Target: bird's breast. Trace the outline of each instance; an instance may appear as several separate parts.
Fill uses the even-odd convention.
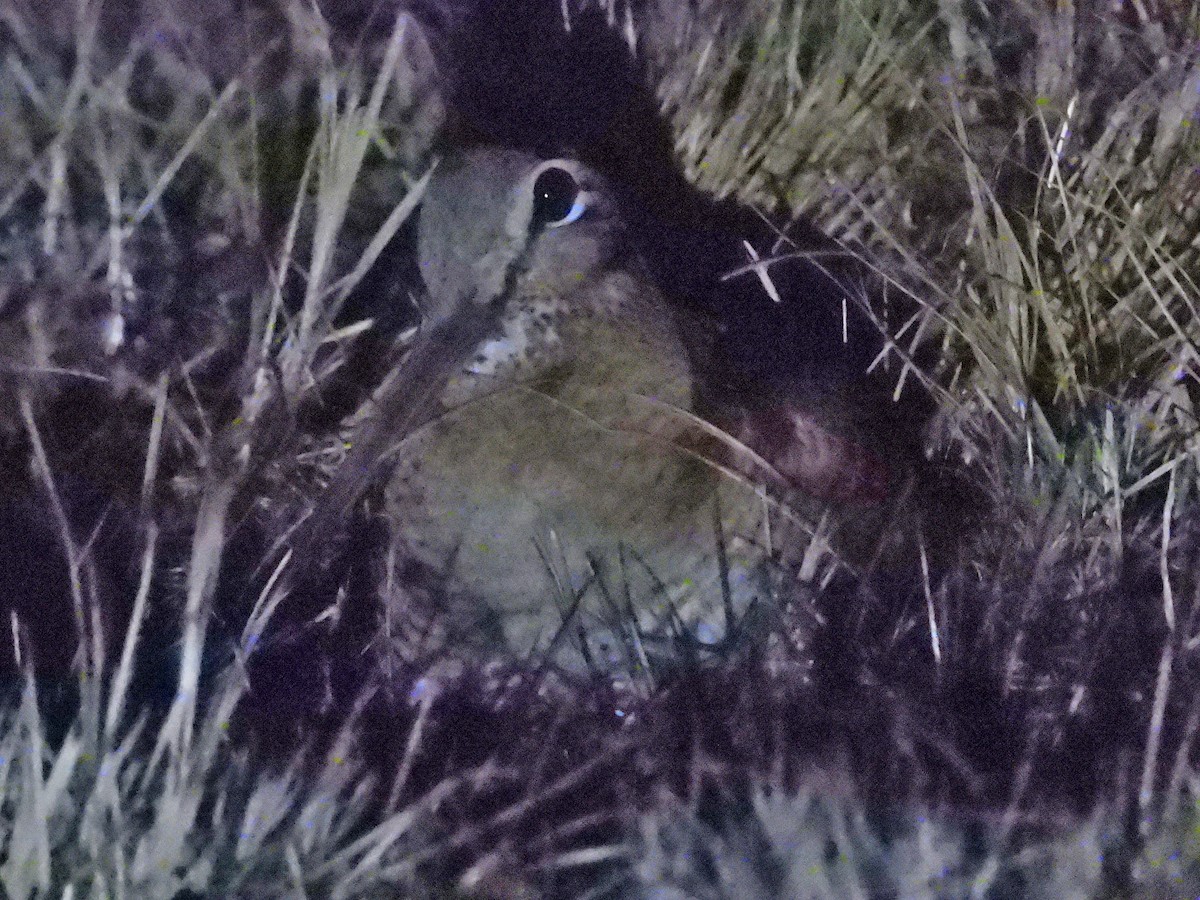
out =
[[[614,315],[602,309],[591,314],[555,317],[533,341],[506,323],[452,379],[443,396],[441,413],[406,441],[388,488],[389,515],[400,551],[445,574],[454,587],[524,621],[506,628],[512,643],[528,649],[535,641],[524,629],[531,622],[545,625],[555,594],[581,590],[606,565],[609,578],[627,563],[636,567],[646,602],[664,607],[680,596],[652,585],[692,584],[699,568],[712,560],[714,540],[710,504],[722,480],[719,472],[679,435],[693,425],[691,373],[686,353],[669,321]]]
[[[709,494],[713,474],[705,464],[673,443],[674,423],[690,418],[692,388],[686,354],[670,333],[650,334],[633,322],[583,316],[566,322],[544,309],[530,307],[526,314],[508,320],[448,382],[437,417],[407,441],[394,479],[396,512],[401,521],[420,521],[426,542],[437,531],[446,532],[438,544],[455,543],[477,529],[482,543],[496,544],[506,523],[523,522],[525,532],[506,542],[530,542],[533,533],[555,528],[593,543],[632,539],[659,540]],[[538,324],[536,335],[528,333],[530,320]]]

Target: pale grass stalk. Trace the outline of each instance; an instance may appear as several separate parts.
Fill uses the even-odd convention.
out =
[[[889,333],[875,311],[866,305],[860,307],[885,339],[883,347],[869,365],[868,372],[875,371],[889,355],[898,355],[903,365],[894,396],[899,399],[905,379],[910,375],[916,377],[924,389],[943,401],[950,400],[947,390],[915,363],[914,354],[932,323],[936,323],[948,337],[955,334],[976,346],[972,336],[964,331],[964,324],[959,317],[948,315],[946,311],[955,307],[959,301],[932,279],[926,267],[878,216],[854,191],[846,194],[854,209],[872,224],[877,234],[885,240],[889,250],[898,254],[909,272],[915,274],[920,287],[926,289],[930,296],[923,296],[900,282],[896,277],[868,255],[854,253],[842,243],[844,252],[855,257],[873,276],[880,279],[883,290],[895,290],[917,307],[908,320],[893,333]],[[897,341],[912,327],[913,322],[918,325],[906,348]],[[812,259],[817,268],[833,279],[833,274],[816,259]],[[992,345],[999,346],[999,342],[992,341]]]
[[[141,626],[146,616],[150,589],[152,583],[159,532],[158,525],[149,515],[149,504],[156,483],[167,393],[167,373],[160,376],[149,437],[142,481],[141,498],[142,518],[147,527],[139,581],[118,667],[112,678],[109,701],[103,733],[107,742],[117,737],[117,727],[123,713],[129,685],[132,679],[134,658]]]
[[[375,325],[375,319],[363,319],[339,328],[331,329],[321,341],[321,345],[334,344],[349,341],[371,330]]]
[[[13,52],[5,57],[4,64],[8,72],[12,74],[24,93],[38,110],[45,115],[50,115],[50,104],[46,95],[36,82],[34,77],[20,57]],[[0,209],[0,217],[8,210]]]
[[[87,660],[87,613],[82,583],[82,559],[72,531],[34,415],[28,388],[21,387],[18,397],[21,414],[30,442],[36,473],[48,500],[68,564],[68,576],[79,643],[79,651],[86,657],[80,670],[85,672],[91,670]]]
[[[263,778],[253,788],[245,806],[234,851],[235,858],[243,864],[265,850],[264,843],[281,824],[291,812],[300,789],[299,778],[295,772],[288,772],[281,778]]]
[[[377,73],[367,105],[360,107],[352,91],[346,99],[343,113],[337,110],[337,86],[330,70],[322,73],[322,124],[318,139],[321,149],[318,159],[319,190],[317,194],[312,253],[305,294],[293,338],[279,356],[286,396],[295,396],[299,390],[301,375],[310,363],[321,336],[313,333],[318,323],[333,318],[333,313],[322,300],[335,244],[344,222],[352,190],[356,184],[368,148],[376,136],[383,103],[397,66],[406,30],[411,21],[406,11],[400,10],[397,14],[381,67]]]
[[[377,871],[386,853],[419,824],[419,817],[424,811],[436,809],[466,784],[488,784],[503,776],[516,779],[517,773],[505,770],[494,763],[486,763],[477,769],[459,776],[445,779],[432,787],[426,794],[403,809],[391,814],[366,834],[335,852],[311,874],[316,879],[340,870],[344,873],[332,895],[336,900],[357,896],[353,892],[361,881],[372,882],[371,875]],[[444,844],[439,843],[411,854],[396,866],[397,871],[413,873],[418,865],[444,852]]]
[[[1191,755],[1196,746],[1196,736],[1200,728],[1200,697],[1193,697],[1183,733],[1183,737],[1177,748],[1169,782],[1163,796],[1164,800],[1162,822],[1169,827],[1180,821],[1182,814],[1183,800],[1190,797],[1194,810],[1200,811],[1199,802],[1194,793],[1186,791],[1184,787],[1190,773],[1194,772]]]
[[[847,896],[861,900],[867,900],[871,895],[859,875],[862,865],[857,859],[855,842],[851,839],[846,804],[837,798],[831,798],[824,803],[827,815],[831,822],[831,836],[840,850],[842,859],[839,860],[839,871],[845,874],[845,879],[839,886],[839,896]]]
[[[271,300],[260,342],[258,368],[260,384],[256,384],[256,391],[263,392],[267,389],[263,374],[275,339],[279,319],[283,312],[283,290],[292,266],[297,238],[310,184],[316,169],[319,145],[315,139],[310,146],[298,184],[295,198],[281,245],[279,267],[273,274]]]
[[[121,897],[131,877],[122,838],[131,830],[139,795],[144,796],[137,787],[136,770],[146,719],[144,715],[123,732],[119,743],[104,750],[95,767],[93,780],[88,787],[85,797],[79,831],[79,842],[87,848],[97,868],[102,870],[106,864],[111,866],[115,875],[114,888]]]
[[[76,117],[91,82],[91,64],[99,22],[100,4],[93,4],[89,10],[86,4],[81,3],[76,21],[76,62],[62,100],[58,123],[59,130],[48,149],[48,185],[44,207],[42,235],[42,252],[49,257],[58,251],[59,226],[65,204],[67,161],[67,145],[73,131]]]
[[[373,236],[353,269],[326,288],[320,299],[322,303],[332,302],[333,309],[339,308],[348,295],[372,267],[399,229],[415,211],[421,200],[437,164],[436,159],[416,183],[411,185],[399,203],[394,207],[384,223]]]
[[[188,568],[179,688],[150,758],[148,769],[155,769],[165,752],[168,760],[168,793],[180,792],[191,780],[189,757],[192,743],[203,646],[211,597],[215,588],[223,544],[227,513],[236,485],[232,477],[211,484],[201,500]],[[171,815],[176,816],[179,810],[172,810]]]
[[[920,540],[918,544],[922,578],[922,585],[926,606],[932,654],[935,667],[940,669],[942,664],[942,651],[940,634],[937,615],[930,583],[928,559],[924,541]]]
[[[608,845],[588,847],[561,853],[550,859],[539,863],[538,869],[544,871],[553,871],[592,866],[605,862],[627,859],[631,854],[630,848],[624,844],[608,844]],[[465,874],[459,883],[466,887],[471,887]]]
[[[287,567],[293,551],[289,548],[273,569],[264,588],[259,594],[241,634],[239,652],[245,654],[251,652],[264,632],[268,622],[280,602],[287,596],[284,591],[276,591],[275,587]],[[244,658],[239,656],[240,661]]]
[[[1164,619],[1171,636],[1171,641],[1175,639],[1176,623],[1175,603],[1171,582],[1168,552],[1171,541],[1171,525],[1174,513],[1176,497],[1176,468],[1172,468],[1168,481],[1167,497],[1163,505],[1161,547],[1159,556],[1160,576],[1162,580],[1163,606]]]
[[[1137,802],[1139,834],[1144,838],[1149,836],[1154,824],[1151,820],[1152,808],[1156,800],[1154,785],[1156,780],[1166,706],[1171,684],[1172,667],[1174,661],[1175,645],[1173,637],[1165,642],[1160,658],[1150,718],[1147,728],[1147,738]]]
[[[38,893],[43,894],[49,889],[52,860],[49,826],[52,810],[43,780],[43,766],[46,752],[32,670],[26,670],[26,685],[12,733],[18,742],[12,749],[20,759],[20,800],[12,814],[11,832],[7,849],[9,858],[0,866],[0,883],[13,900],[26,900]]]
[[[241,88],[241,82],[236,78],[232,78],[198,124],[194,127],[186,140],[159,175],[156,181],[131,217],[127,227],[131,229],[141,224],[147,215],[157,207],[158,202],[185,162],[192,156],[200,142],[221,112]]]
[[[294,843],[289,843],[285,849],[285,858],[292,889],[292,900],[307,900],[308,895],[304,888],[304,880],[302,866]]]
[[[156,485],[163,433],[167,410],[169,374],[165,372],[160,375],[155,394],[155,402],[152,416],[140,494],[141,514],[147,516],[154,489]]]
[[[986,860],[973,880],[971,896],[974,900],[984,900],[1002,867],[1002,854],[1008,850],[1012,832],[1020,820],[1021,803],[1026,794],[1033,771],[1033,752],[1039,741],[1039,735],[1033,734],[1028,737],[1026,754],[1019,764],[1011,796],[1003,814],[998,831],[992,837],[990,850]]]
[[[1103,489],[1108,499],[1110,539],[1114,557],[1119,560],[1123,556],[1124,544],[1124,508],[1118,447],[1116,442],[1114,413],[1111,408],[1105,410],[1103,430],[1100,440],[1099,450],[1098,471]]]
[[[126,635],[119,664],[112,678],[104,730],[107,739],[112,740],[117,734],[117,729],[124,711],[129,686],[132,680],[134,660],[140,629],[147,612],[149,593],[153,576],[159,531],[156,523],[150,522],[147,527],[140,577],[130,622]]]
[[[384,808],[390,811],[395,809],[411,775],[412,769],[437,692],[436,687],[431,687],[421,696],[417,717],[410,730],[403,757],[393,782]]]

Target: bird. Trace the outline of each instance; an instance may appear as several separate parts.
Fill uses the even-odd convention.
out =
[[[772,516],[786,503],[854,510],[878,505],[889,492],[889,469],[878,456],[789,398],[767,404],[714,373],[714,323],[670,301],[657,284],[631,230],[627,197],[598,171],[571,157],[546,158],[506,147],[482,146],[454,151],[440,160],[422,200],[417,226],[417,259],[425,289],[420,334],[394,377],[382,387],[310,520],[318,536],[353,506],[376,478],[385,481],[383,509],[397,570],[436,578],[459,624],[490,646],[575,667],[619,668],[660,637],[683,633],[704,644],[723,641],[761,593],[761,565],[772,556]],[[413,591],[400,591],[399,606],[411,603]]]

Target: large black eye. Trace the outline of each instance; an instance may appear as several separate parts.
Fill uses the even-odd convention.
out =
[[[580,186],[570,172],[553,165],[541,172],[534,183],[533,214],[533,223],[535,227],[553,228],[574,222],[582,215],[586,208],[581,198]]]

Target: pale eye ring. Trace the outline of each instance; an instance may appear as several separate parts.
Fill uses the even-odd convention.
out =
[[[547,223],[547,227],[561,227],[578,221],[586,211],[588,207],[585,201],[586,194],[581,193],[574,201],[571,208],[568,212],[561,220],[551,223]]]

